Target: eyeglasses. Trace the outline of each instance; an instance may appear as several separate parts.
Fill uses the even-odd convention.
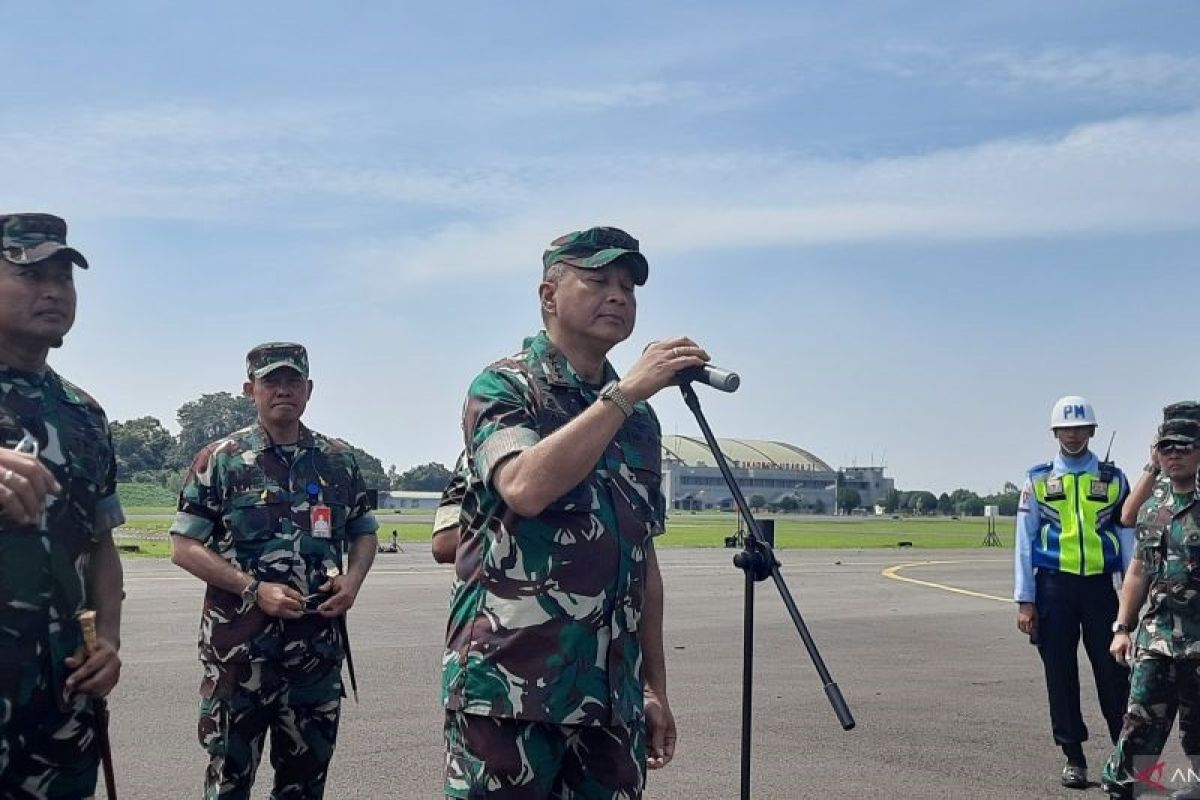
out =
[[[1173,442],[1164,442],[1155,446],[1159,453],[1164,453],[1177,452],[1183,454],[1192,453],[1196,448],[1194,444],[1188,444]]]

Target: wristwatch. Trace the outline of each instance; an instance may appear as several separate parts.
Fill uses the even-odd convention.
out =
[[[1131,632],[1130,626],[1124,624],[1119,622],[1114,622],[1112,626],[1111,630],[1113,634],[1122,633],[1127,634]]]
[[[606,400],[615,404],[622,412],[627,419],[634,414],[634,406],[628,399],[621,390],[617,381],[614,380],[604,386],[600,391],[598,396],[600,400]]]
[[[241,591],[242,606],[240,611],[245,612],[257,604],[260,579],[252,579],[250,583]]]

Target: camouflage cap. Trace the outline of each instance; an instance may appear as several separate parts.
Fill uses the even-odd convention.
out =
[[[1163,412],[1163,421],[1166,422],[1176,419],[1185,419],[1194,421],[1200,423],[1200,402],[1194,401],[1181,401],[1164,407]]]
[[[292,368],[305,378],[309,377],[309,365],[306,349],[301,344],[282,342],[271,342],[258,345],[247,354],[246,364],[247,374],[250,378],[259,379],[280,368]]]
[[[1165,422],[1160,426],[1155,445],[1167,442],[1173,442],[1183,444],[1195,444],[1200,441],[1200,423],[1194,420],[1182,418],[1176,418]]]
[[[644,255],[639,252],[639,241],[624,231],[614,227],[594,227],[586,230],[571,232],[555,239],[543,254],[543,275],[556,262],[583,269],[598,269],[621,259],[621,264],[630,268],[636,285],[645,285],[648,275],[648,263]]]
[[[0,255],[11,263],[19,265],[34,265],[61,254],[67,256],[72,263],[86,269],[89,265],[83,255],[66,244],[67,224],[62,218],[47,213],[16,213],[12,214],[0,214]]]

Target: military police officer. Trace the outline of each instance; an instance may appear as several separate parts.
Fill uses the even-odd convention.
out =
[[[1114,743],[1120,732],[1128,689],[1127,672],[1109,657],[1108,648],[1118,604],[1116,586],[1132,555],[1132,531],[1119,525],[1122,507],[1129,490],[1125,476],[1113,463],[1103,462],[1087,448],[1097,426],[1092,404],[1080,396],[1061,397],[1053,407],[1050,426],[1060,448],[1053,461],[1033,466],[1025,480],[1016,522],[1015,599],[1018,604],[1018,628],[1035,642],[1044,665],[1053,737],[1068,759],[1061,776],[1063,786],[1083,789],[1089,784],[1082,744],[1089,736],[1080,709],[1078,649],[1081,634],[1095,677],[1101,709]]]
[[[686,337],[651,344],[624,377],[617,376],[606,355],[632,333],[636,317],[636,287],[645,284],[649,268],[636,239],[616,228],[593,228],[559,237],[544,254],[539,297],[545,330],[526,342],[521,352],[488,366],[472,383],[463,415],[469,470],[443,674],[447,760],[445,790],[449,797],[529,799],[556,797],[641,798],[647,769],[662,767],[672,760],[677,733],[668,701],[662,638],[663,587],[652,538],[664,530],[665,502],[661,487],[661,431],[648,399],[673,381],[678,371],[705,363],[708,354]]]
[[[116,493],[116,466],[107,419],[97,402],[46,365],[49,349],[59,347],[74,323],[77,299],[73,268],[89,266],[83,255],[66,244],[67,224],[55,215],[27,214],[0,215],[0,797],[38,800],[91,798],[96,788],[99,758],[96,723],[89,697],[105,697],[118,682],[122,569],[110,531],[125,520]],[[86,656],[78,616],[87,607],[96,612],[98,643]]]
[[[208,584],[202,614],[199,645],[202,668],[199,738],[210,758],[204,783],[207,800],[248,799],[267,731],[272,734],[271,758],[275,773],[273,798],[300,800],[321,798],[335,744],[342,696],[341,663],[347,646],[339,619],[351,608],[376,554],[376,522],[368,507],[366,488],[349,445],[307,429],[300,421],[312,393],[307,352],[299,343],[269,343],[253,348],[247,356],[244,390],[257,407],[257,423],[204,447],[194,459],[180,494],[179,512],[171,528],[172,561]],[[341,564],[344,547],[349,549],[348,566]]]
[[[1112,656],[1123,665],[1132,660],[1131,692],[1123,729],[1102,778],[1111,798],[1132,798],[1138,775],[1154,775],[1152,768],[1162,750],[1178,711],[1183,750],[1191,761],[1191,776],[1200,775],[1200,505],[1197,501],[1197,470],[1200,465],[1200,422],[1173,414],[1169,406],[1155,445],[1166,486],[1157,485],[1138,515],[1136,556],[1125,582],[1111,646]],[[1200,798],[1200,781],[1178,790],[1171,798]],[[1138,624],[1137,617],[1148,596],[1149,602]],[[1136,622],[1136,634],[1130,638]]]

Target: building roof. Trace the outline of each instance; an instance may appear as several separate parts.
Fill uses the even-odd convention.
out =
[[[718,445],[732,467],[818,471],[832,472],[833,468],[812,453],[794,445],[775,441],[740,439],[718,439]],[[680,463],[686,466],[699,466],[716,467],[716,460],[703,439],[676,435],[663,436],[662,445],[664,462]]]

